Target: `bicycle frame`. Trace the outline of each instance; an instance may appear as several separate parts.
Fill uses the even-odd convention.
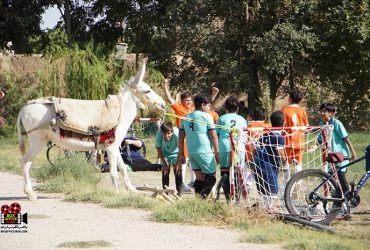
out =
[[[370,156],[365,155],[349,163],[339,167],[335,163],[336,170],[329,177],[324,179],[322,183],[313,190],[312,193],[316,193],[322,186],[327,184],[328,183],[330,179],[335,178],[335,176],[338,176],[340,186],[342,190],[342,197],[340,198],[329,198],[331,199],[319,197],[321,198],[319,199],[325,200],[336,201],[340,201],[344,202],[345,200],[345,195],[348,191],[352,191],[356,194],[358,194],[365,184],[370,177],[370,170],[367,171],[361,178],[357,184],[355,190],[349,190],[349,187],[346,179],[341,170],[351,166],[365,159]]]

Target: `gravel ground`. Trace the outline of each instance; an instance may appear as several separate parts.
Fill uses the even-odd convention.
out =
[[[216,250],[235,249],[280,249],[279,246],[243,243],[239,241],[240,232],[216,227],[158,223],[150,220],[150,212],[131,209],[113,209],[103,208],[98,205],[81,203],[72,203],[63,201],[62,195],[38,194],[38,200],[33,202],[27,200],[22,187],[22,177],[4,172],[0,172],[0,206],[5,204],[9,205],[17,201],[21,206],[21,214],[28,214],[28,224],[23,223],[19,226],[27,225],[27,233],[0,233],[0,249],[56,249],[61,243],[77,241],[96,241],[101,240],[111,243],[111,247],[97,248],[89,248],[93,249],[211,249]],[[135,186],[151,181],[157,183],[160,173],[128,173]],[[105,174],[105,178],[109,180],[109,174]]]

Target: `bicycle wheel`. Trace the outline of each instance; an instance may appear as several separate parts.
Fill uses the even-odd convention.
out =
[[[99,154],[98,150],[91,150],[89,151],[85,151],[85,154],[87,162],[88,162],[94,166],[98,171],[102,171],[103,172],[101,168],[100,163],[98,160],[98,156]]]
[[[64,158],[68,158],[72,157],[73,153],[73,152],[59,147],[55,144],[51,142],[49,142],[47,146],[48,148],[46,152],[46,157],[50,164],[55,164],[59,161]]]
[[[340,188],[337,182],[327,173],[318,169],[307,169],[299,172],[292,177],[287,184],[284,196],[285,205],[289,213],[293,215],[299,215],[301,218],[321,224],[329,224],[336,216],[340,210],[343,200]],[[329,180],[325,184],[324,183],[325,180]]]

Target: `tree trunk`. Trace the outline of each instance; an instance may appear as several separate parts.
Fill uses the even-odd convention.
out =
[[[65,9],[64,15],[65,27],[67,38],[69,48],[70,47],[72,47],[73,40],[71,32],[71,13],[70,4],[70,0],[65,0],[64,3],[64,11]]]
[[[261,98],[261,92],[260,81],[259,77],[258,66],[254,63],[256,62],[252,62],[252,66],[251,64],[252,70],[252,84],[253,88],[249,88],[247,92],[248,96],[248,112],[250,116],[252,116],[254,111],[257,106],[261,106],[262,105]]]
[[[275,101],[277,97],[278,90],[282,84],[283,80],[284,80],[284,76],[281,76],[279,79],[279,76],[275,74],[271,74],[269,78],[269,84],[270,90],[269,97],[272,109],[271,112],[275,110],[275,105],[276,105]]]

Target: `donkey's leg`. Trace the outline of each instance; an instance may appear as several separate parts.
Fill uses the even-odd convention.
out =
[[[37,196],[35,192],[33,191],[30,176],[30,171],[33,161],[41,150],[43,146],[46,146],[46,141],[43,145],[42,143],[44,142],[33,137],[32,139],[30,136],[30,146],[28,152],[26,153],[21,161],[22,169],[23,169],[24,189],[25,194],[27,195],[29,200],[37,200]]]
[[[119,190],[118,176],[117,167],[117,159],[120,158],[119,150],[118,148],[116,149],[107,150],[108,158],[110,169],[110,173],[112,181],[112,183],[117,193]]]
[[[128,176],[128,172],[127,171],[128,167],[123,161],[121,156],[119,154],[118,161],[118,167],[123,177],[126,188],[130,191],[136,191],[136,190],[132,185]]]

